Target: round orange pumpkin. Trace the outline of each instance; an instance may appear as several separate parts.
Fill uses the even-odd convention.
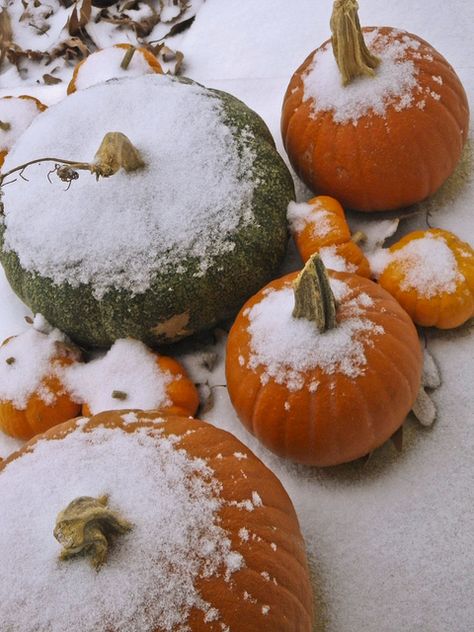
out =
[[[379,279],[380,285],[393,295],[416,323],[423,326],[433,326],[443,329],[458,327],[474,316],[474,252],[470,245],[462,241],[451,232],[440,229],[431,229],[424,231],[415,231],[408,234],[387,250],[375,256],[382,259],[382,269]]]
[[[337,200],[329,196],[317,196],[302,204],[290,203],[288,210],[288,216],[291,232],[300,255],[304,263],[315,253],[319,253],[325,265],[329,269],[352,272],[365,277],[370,277],[370,270],[369,263],[357,242],[358,234],[352,236],[345,215],[344,210]]]
[[[64,368],[78,362],[81,358],[77,348],[64,341],[63,337],[55,330],[49,334],[30,328],[27,332],[6,339],[0,347],[0,430],[13,437],[26,440],[54,426],[80,414],[81,406],[71,398],[62,380],[61,373]]]
[[[129,44],[122,43],[94,52],[77,64],[67,88],[67,94],[69,95],[77,91],[110,79],[123,76],[134,76],[153,73],[163,74],[162,67],[154,55],[146,49],[141,47],[137,48]],[[122,65],[128,52],[133,55],[124,69]]]
[[[327,466],[343,463],[367,454],[386,441],[403,423],[417,396],[422,368],[422,355],[416,329],[407,314],[389,294],[374,282],[356,275],[329,271],[329,283],[313,255],[302,274],[292,273],[270,283],[247,302],[238,315],[228,336],[226,366],[227,386],[232,403],[242,423],[268,448],[277,454],[308,465]],[[323,313],[323,328],[317,313]],[[319,327],[310,319],[313,315]],[[303,316],[298,308],[303,305]]]
[[[4,535],[0,549],[0,618],[10,632],[31,632],[47,628],[72,632],[103,632],[120,629],[161,632],[179,629],[200,632],[244,631],[311,632],[313,621],[312,597],[304,544],[293,505],[278,479],[250,450],[231,435],[199,420],[131,410],[102,413],[89,419],[72,420],[35,439],[0,465],[0,492],[2,499],[0,526]],[[81,503],[101,510],[107,505],[117,528],[114,535],[88,512],[73,512]],[[97,570],[90,566],[99,545],[102,549],[102,564]],[[37,607],[44,595],[48,595],[48,608]],[[64,548],[53,539],[52,530]]]
[[[21,134],[30,124],[37,114],[48,108],[36,98],[26,95],[16,97],[8,96],[0,98],[0,167],[2,166],[6,156],[14,143]]]
[[[355,0],[335,0],[332,24],[333,37],[311,53],[293,75],[284,97],[281,124],[283,141],[291,163],[304,182],[315,192],[335,196],[345,207],[366,211],[379,211],[398,208],[419,202],[436,191],[453,171],[460,158],[462,149],[467,139],[469,112],[467,98],[461,82],[452,67],[433,47],[416,35],[388,27],[368,27],[360,30]]]

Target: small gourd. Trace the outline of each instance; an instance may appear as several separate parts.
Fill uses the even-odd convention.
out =
[[[130,339],[118,339],[103,357],[94,359],[87,363],[69,367],[64,372],[64,380],[76,400],[82,403],[82,414],[86,416],[108,410],[128,408],[147,410],[151,409],[182,416],[194,416],[199,405],[198,391],[181,364],[173,358],[153,352],[139,341]]]
[[[438,229],[410,232],[388,249],[375,254],[373,263],[374,270],[382,287],[392,294],[417,324],[423,326],[432,326],[442,329],[451,329],[461,325],[474,316],[474,251],[471,246],[449,231]]]
[[[352,272],[365,277],[370,277],[370,269],[368,261],[358,243],[364,239],[363,233],[358,232],[352,235],[341,204],[335,199],[329,196],[317,196],[304,203],[299,204],[291,202],[288,208],[288,218],[292,235],[299,253],[304,263],[315,253],[319,253],[326,267],[333,270]]]
[[[7,338],[0,347],[0,430],[13,437],[26,440],[80,414],[81,408],[80,404],[73,400],[64,384],[61,373],[65,367],[79,363],[81,355],[77,348],[70,343],[56,330],[45,332],[32,327],[20,335]]]
[[[317,254],[312,256],[301,273],[292,273],[270,283],[247,302],[235,320],[228,337],[226,367],[227,386],[232,403],[242,423],[268,448],[279,455],[307,465],[328,466],[351,461],[369,453],[388,439],[400,428],[416,399],[420,387],[422,356],[416,329],[408,315],[390,295],[373,281],[353,274],[329,271],[329,277]]]
[[[98,83],[114,78],[139,76],[144,74],[163,73],[162,67],[154,55],[144,47],[136,47],[130,44],[122,43],[96,51],[77,64],[67,88],[67,95],[72,94],[78,90],[87,88]]]
[[[48,107],[36,98],[27,95],[23,95],[18,97],[8,96],[0,98],[0,167],[2,166],[5,158],[14,143],[33,120],[36,116]]]

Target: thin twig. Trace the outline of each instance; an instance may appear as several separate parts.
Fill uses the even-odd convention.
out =
[[[48,157],[44,158],[36,159],[27,162],[12,169],[0,175],[0,187],[2,186],[5,179],[9,176],[19,171],[22,178],[22,174],[25,169],[29,166],[34,164],[38,164],[44,162],[49,162],[60,163],[64,165],[68,165],[75,169],[79,169],[91,171],[92,165],[89,163],[82,162],[78,162],[57,158]]]

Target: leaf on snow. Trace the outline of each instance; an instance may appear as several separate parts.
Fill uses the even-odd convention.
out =
[[[43,80],[46,85],[54,85],[62,82],[62,79],[54,76],[50,74],[44,74],[43,76]]]
[[[91,0],[82,0],[82,4],[78,13],[78,6],[76,5],[70,15],[67,22],[67,28],[70,35],[75,36],[79,34],[82,29],[86,26],[90,19],[91,15]]]

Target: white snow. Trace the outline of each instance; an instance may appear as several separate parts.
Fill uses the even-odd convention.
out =
[[[4,124],[8,125],[10,129],[0,129],[0,152],[9,151],[15,142],[41,111],[33,99],[21,99],[16,97],[8,98],[5,97],[0,99],[0,121]]]
[[[127,51],[117,46],[113,46],[96,52],[87,57],[79,68],[75,81],[75,87],[79,90],[84,89],[88,87],[108,80],[112,78],[131,77],[155,73],[156,71],[149,63],[142,50],[136,49],[128,66],[125,70],[121,66],[122,61]]]
[[[122,409],[126,408],[148,410],[157,409],[171,405],[167,392],[168,383],[177,378],[166,371],[162,371],[157,363],[157,355],[152,352],[141,342],[130,339],[121,339],[116,341],[108,352],[102,357],[89,362],[66,367],[62,370],[62,380],[75,401],[87,404],[92,414],[107,410]]]

